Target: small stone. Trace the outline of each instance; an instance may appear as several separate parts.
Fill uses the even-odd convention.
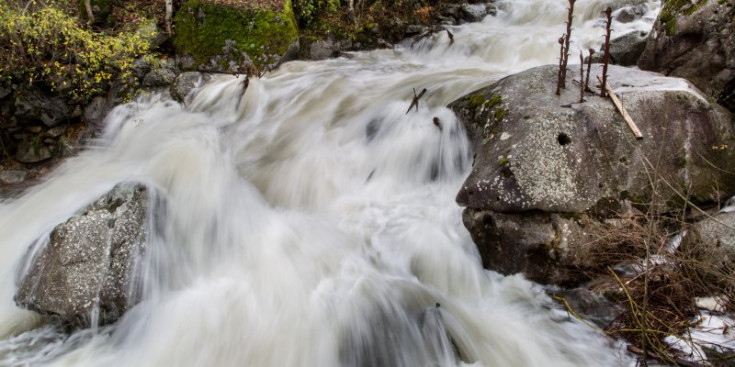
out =
[[[67,126],[65,125],[61,125],[50,129],[46,131],[45,135],[48,137],[54,138],[58,138],[59,137],[66,132],[67,128]]]
[[[158,68],[160,69],[155,69],[150,72],[144,77],[142,85],[145,87],[152,87],[169,86],[173,82],[177,75],[171,69],[165,68]]]
[[[23,182],[27,180],[28,176],[28,172],[24,170],[4,170],[0,172],[0,182],[4,184],[15,184]]]

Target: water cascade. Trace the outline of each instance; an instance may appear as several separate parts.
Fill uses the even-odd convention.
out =
[[[565,30],[566,0],[509,0],[500,2],[498,14],[479,23],[450,28],[456,39],[451,46],[445,32],[389,50],[378,50],[320,62],[289,62],[260,79],[252,79],[243,95],[241,78],[222,75],[205,87],[187,107],[172,101],[164,94],[154,94],[117,108],[107,118],[104,134],[78,156],[68,160],[42,183],[16,198],[0,203],[0,360],[2,366],[463,366],[614,366],[628,363],[611,340],[568,316],[535,285],[519,276],[506,277],[482,269],[477,252],[461,222],[461,210],[453,199],[472,164],[472,154],[462,125],[444,105],[507,74],[542,64],[557,64],[558,39]],[[17,275],[27,270],[23,260],[30,247],[66,219],[122,181],[144,183],[167,205],[149,208],[152,219],[148,251],[142,260],[143,300],[115,324],[71,332],[13,304]],[[617,32],[649,29],[659,2],[587,0],[578,3],[572,50],[598,48],[603,38],[601,11],[609,4],[647,3],[651,10],[641,21],[613,25]],[[428,89],[417,110],[406,114],[414,90]]]

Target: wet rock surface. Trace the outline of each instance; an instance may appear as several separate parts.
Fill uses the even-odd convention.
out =
[[[15,299],[18,305],[43,314],[55,316],[74,326],[83,327],[114,322],[130,307],[139,300],[133,290],[137,261],[146,248],[147,230],[146,224],[148,195],[145,186],[138,184],[120,184],[81,213],[54,228],[48,241],[39,241],[38,247],[30,249],[28,262],[30,266],[18,281],[18,289]]]

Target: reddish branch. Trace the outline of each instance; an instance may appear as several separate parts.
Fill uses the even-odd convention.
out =
[[[565,84],[569,54],[573,17],[574,5],[577,0],[568,0],[569,2],[567,25],[566,33],[558,40],[561,46],[560,59],[560,68],[558,76],[558,80],[556,94],[560,96],[560,89],[565,88]]]
[[[606,96],[607,73],[610,56],[609,50],[610,46],[611,26],[611,15],[612,11],[609,6],[605,11],[607,19],[606,26],[606,31],[604,49],[603,62],[603,66],[601,90],[601,96],[604,97]]]

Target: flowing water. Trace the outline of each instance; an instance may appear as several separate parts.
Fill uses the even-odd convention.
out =
[[[450,28],[456,39],[451,46],[445,32],[390,50],[378,50],[320,62],[292,62],[258,80],[252,80],[243,95],[240,79],[224,75],[211,83],[187,107],[155,94],[118,108],[107,117],[104,135],[77,157],[70,159],[44,182],[17,199],[6,199],[0,206],[0,365],[5,366],[492,366],[598,366],[627,364],[627,359],[608,338],[567,316],[535,285],[519,276],[506,277],[482,269],[477,251],[461,222],[461,210],[453,199],[470,168],[472,153],[462,127],[446,104],[509,73],[557,61],[559,36],[563,34],[566,0],[515,0],[500,2],[498,15],[479,23]],[[162,228],[152,232],[144,264],[145,298],[116,324],[71,333],[13,304],[16,279],[24,253],[36,240],[121,181],[143,182],[167,202],[165,213],[153,213]],[[647,4],[651,10],[644,19],[630,24],[613,24],[617,32],[649,29],[659,5],[656,1],[579,0],[572,48],[599,47],[603,33],[600,11],[609,4]],[[417,112],[406,113],[414,89],[427,89]],[[433,124],[434,117],[441,121],[442,130]]]

